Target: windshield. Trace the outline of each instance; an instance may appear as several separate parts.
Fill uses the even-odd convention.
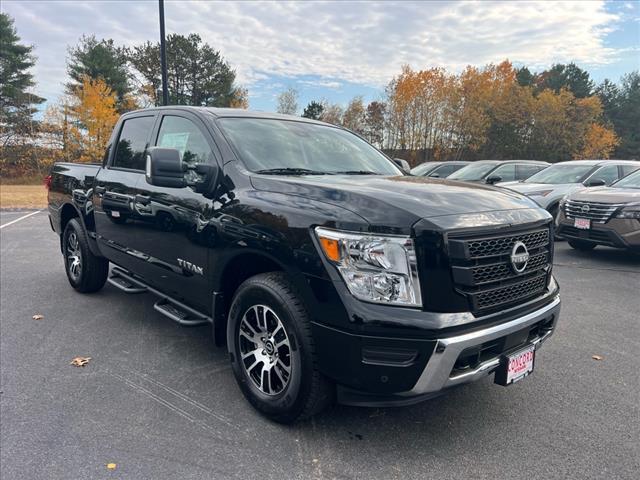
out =
[[[555,164],[533,175],[524,181],[527,183],[558,184],[581,183],[590,172],[594,169],[594,165],[583,165]]]
[[[240,118],[221,118],[219,123],[235,151],[248,169],[255,172],[278,174],[335,174],[339,173],[360,174],[401,175],[401,171],[386,157],[366,142],[348,131],[332,127],[309,123],[274,119]]]
[[[627,188],[640,189],[640,170],[638,170],[630,174],[611,185],[614,188]]]
[[[452,180],[473,181],[481,180],[497,165],[494,163],[478,163],[474,164],[471,164],[455,172],[447,178]]]

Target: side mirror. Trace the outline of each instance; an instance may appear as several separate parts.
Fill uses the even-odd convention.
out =
[[[428,176],[432,178],[440,178],[440,174],[436,172],[433,173],[429,175]]]
[[[152,185],[173,188],[181,188],[186,186],[186,182],[184,176],[184,171],[179,151],[175,149],[158,147],[154,147],[149,149],[147,153],[145,173],[146,181]]]
[[[489,176],[486,181],[487,183],[493,185],[497,183],[502,181],[502,177],[498,175],[491,175],[493,176]]]
[[[603,186],[607,185],[606,184],[606,181],[602,179],[598,178],[597,178],[590,180],[587,184],[588,187]]]
[[[411,168],[409,164],[406,160],[398,158],[393,158],[394,163],[403,170],[404,173],[410,172]]]

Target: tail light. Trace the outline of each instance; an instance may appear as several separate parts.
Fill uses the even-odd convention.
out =
[[[51,187],[52,177],[53,176],[49,175],[45,177],[43,183],[46,189],[49,190],[50,190]]]

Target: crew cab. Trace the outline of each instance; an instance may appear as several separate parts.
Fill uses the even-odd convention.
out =
[[[391,159],[348,130],[304,118],[227,109],[184,107],[161,107],[127,113],[118,120],[100,165],[56,163],[51,171],[48,212],[52,228],[58,234],[68,282],[80,293],[98,292],[107,283],[125,293],[156,295],[155,310],[183,326],[211,325],[215,344],[228,350],[233,373],[243,394],[259,412],[284,424],[314,414],[335,400],[353,405],[406,405],[436,396],[456,386],[494,374],[495,382],[507,386],[531,375],[540,345],[554,333],[560,310],[559,288],[552,275],[553,227],[551,216],[525,196],[495,187],[404,175]]]

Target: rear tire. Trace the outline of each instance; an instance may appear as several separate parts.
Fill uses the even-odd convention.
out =
[[[318,371],[314,340],[312,336],[310,317],[302,300],[295,287],[283,272],[272,272],[254,276],[245,281],[237,290],[230,309],[227,331],[227,344],[234,374],[241,391],[254,408],[267,417],[279,423],[289,423],[312,416],[328,406],[333,401],[333,385]]]
[[[590,251],[594,249],[597,245],[595,243],[587,242],[579,240],[568,240],[568,244],[573,248],[580,251]]]
[[[100,290],[106,282],[109,268],[109,263],[107,259],[94,255],[90,249],[86,232],[80,222],[77,218],[73,218],[67,224],[63,233],[62,240],[62,246],[65,265],[65,269],[69,282],[74,289],[82,293],[91,293]]]

